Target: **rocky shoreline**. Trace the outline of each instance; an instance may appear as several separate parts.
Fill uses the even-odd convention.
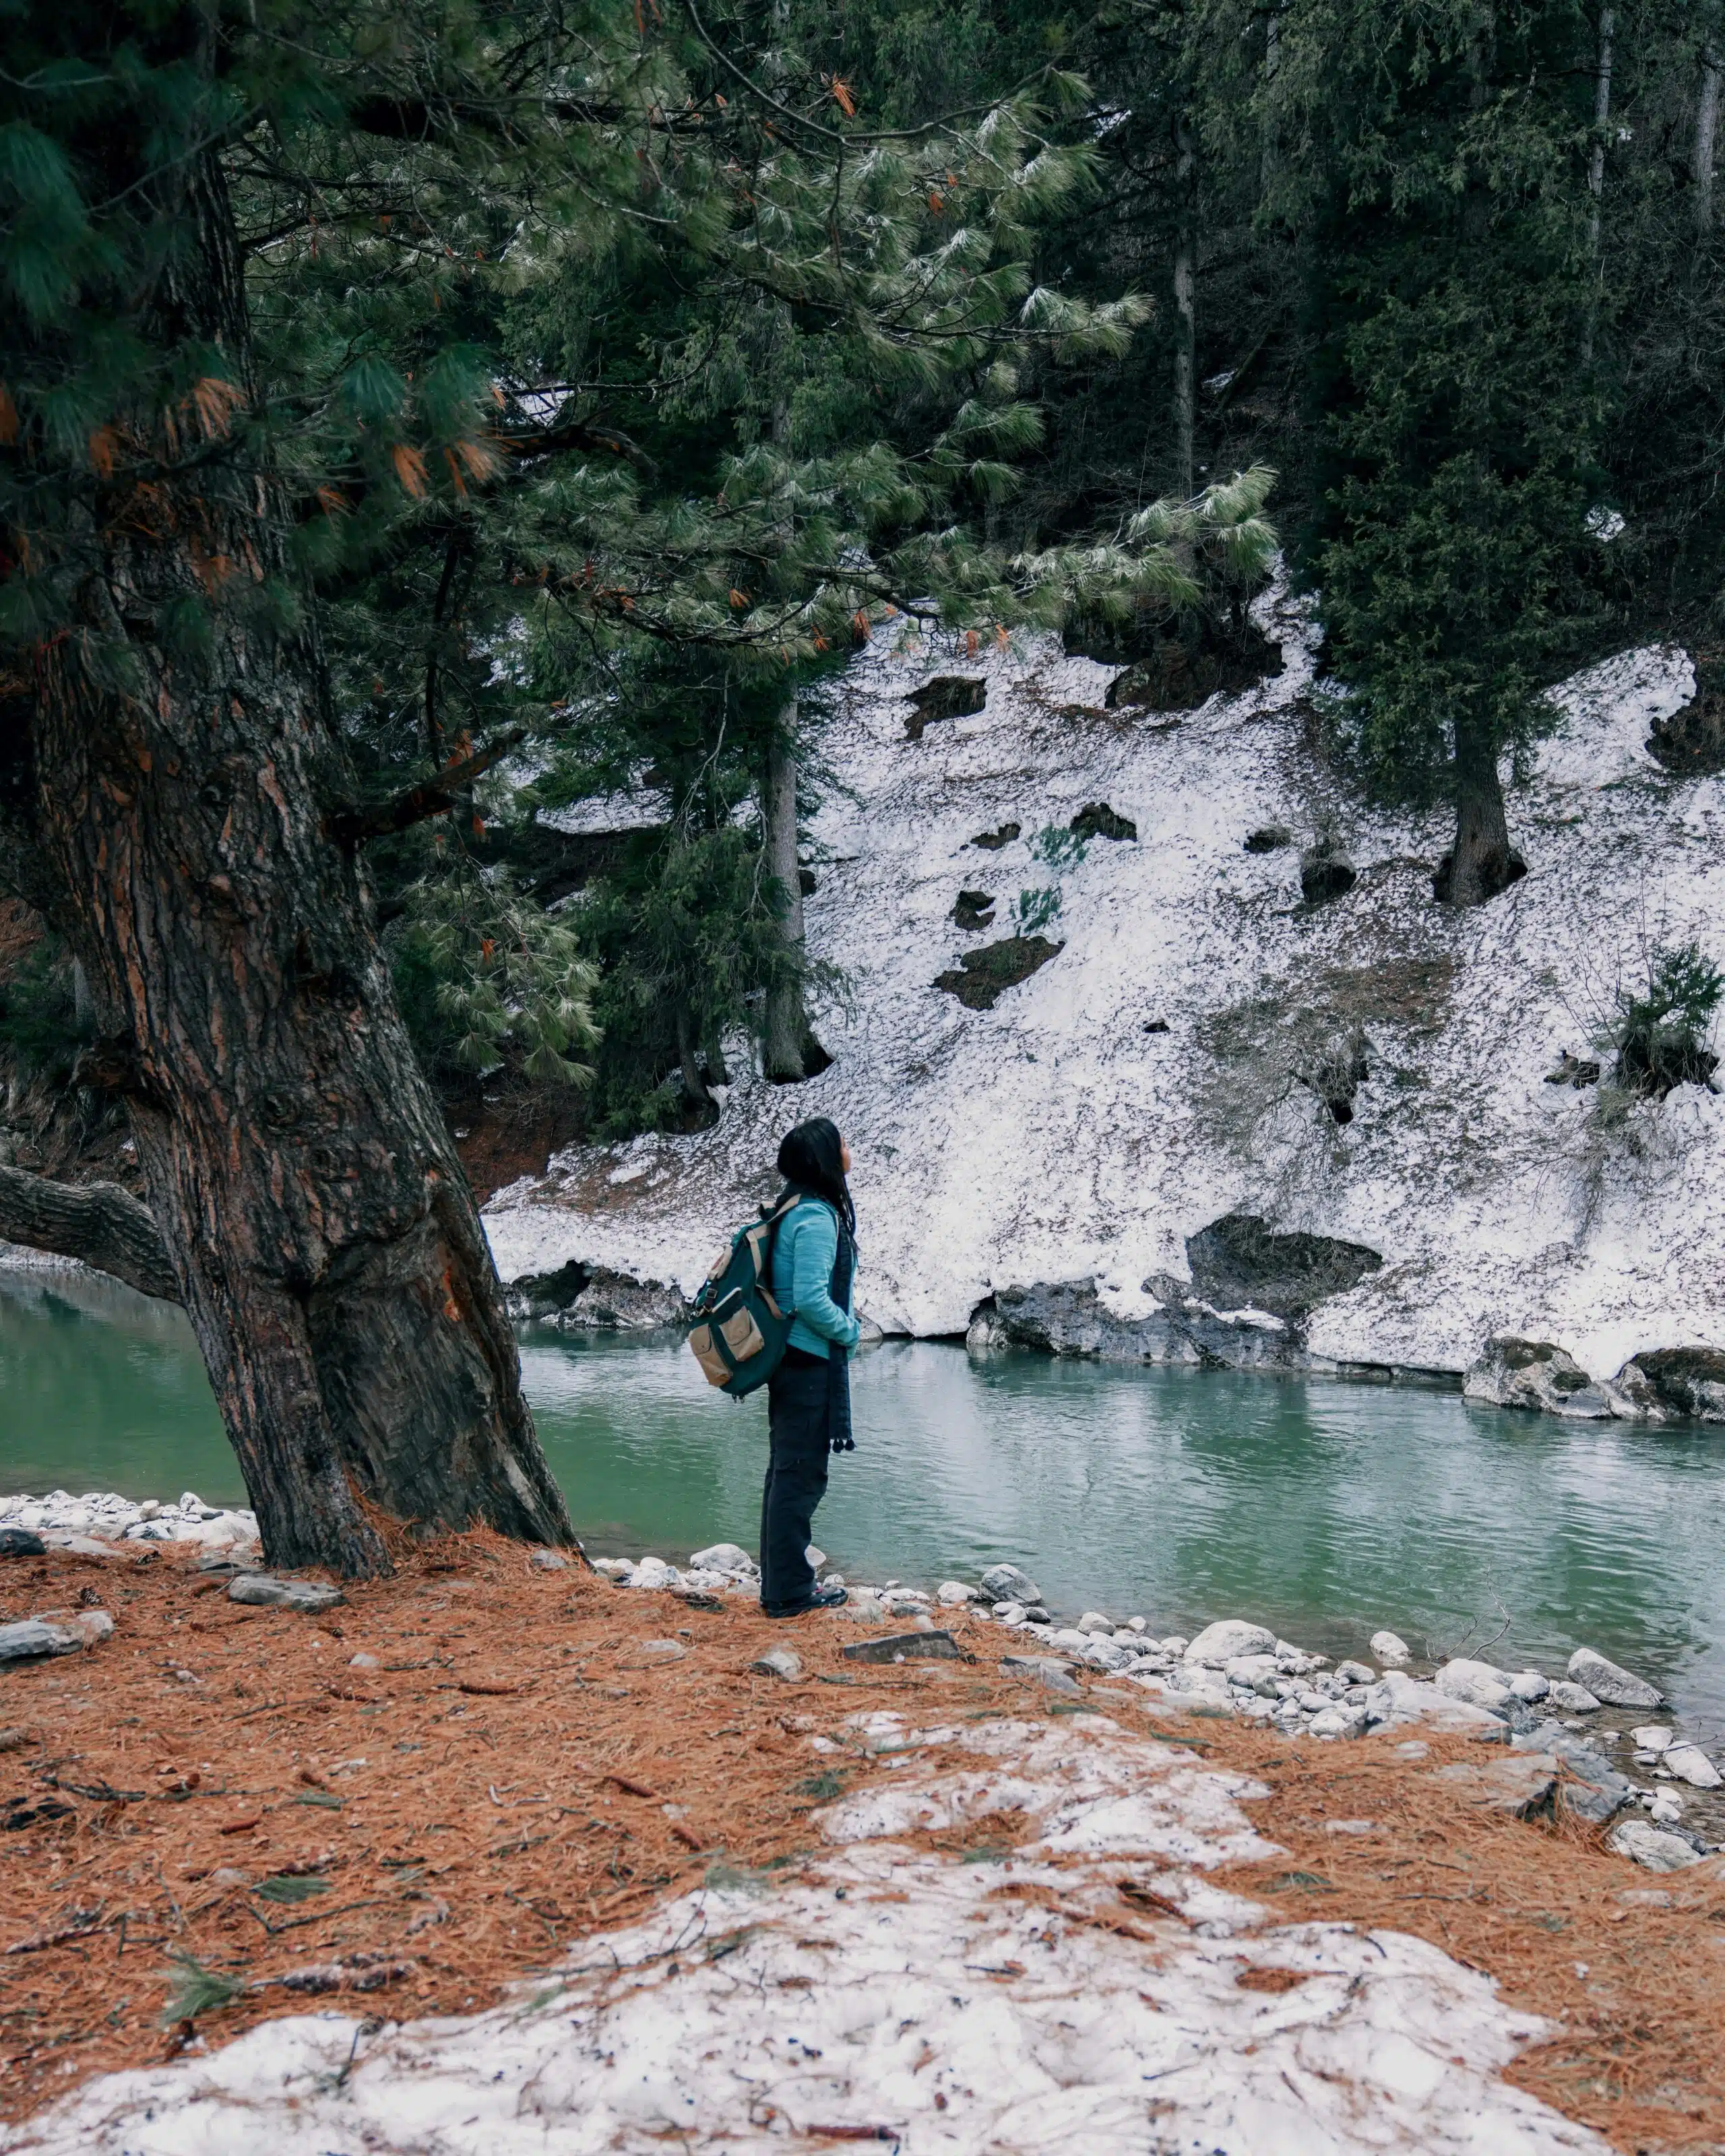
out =
[[[1394,1631],[1378,1630],[1369,1641],[1372,1662],[1308,1652],[1244,1618],[1216,1620],[1194,1636],[1154,1637],[1142,1614],[1117,1620],[1093,1609],[1064,1625],[1043,1604],[1036,1583],[1017,1565],[992,1566],[975,1585],[949,1578],[932,1594],[896,1582],[856,1585],[830,1572],[825,1581],[845,1586],[849,1599],[832,1619],[860,1625],[906,1625],[905,1653],[918,1654],[917,1634],[940,1635],[936,1617],[978,1619],[1015,1636],[1000,1666],[1032,1683],[1076,1695],[1081,1668],[1136,1684],[1172,1712],[1230,1715],[1326,1742],[1422,1727],[1497,1743],[1563,1767],[1562,1802],[1576,1817],[1609,1829],[1610,1846],[1651,1871],[1680,1870],[1725,1847],[1725,1779],[1698,1745],[1681,1740],[1670,1719],[1652,1719],[1666,1704],[1660,1688],[1588,1646],[1577,1647],[1559,1679],[1532,1668],[1509,1672],[1481,1660],[1455,1656],[1416,1676],[1413,1650]],[[684,1568],[657,1558],[596,1560],[594,1568],[619,1588],[701,1596],[756,1594],[758,1570],[740,1546],[723,1543],[693,1553]]]
[[[1219,1229],[1250,1230],[1272,1271],[1205,1279],[1195,1258],[1195,1283],[1237,1295],[1209,1301],[1193,1286],[1159,1275],[1142,1283],[1156,1306],[1147,1314],[1121,1315],[1110,1307],[1094,1278],[998,1289],[977,1306],[962,1338],[973,1356],[1016,1350],[1110,1363],[1229,1370],[1459,1389],[1471,1402],[1578,1420],[1617,1420],[1642,1424],[1725,1424],[1725,1352],[1703,1346],[1640,1351],[1609,1378],[1594,1378],[1558,1342],[1493,1335],[1466,1369],[1358,1360],[1317,1352],[1308,1344],[1307,1323],[1316,1300],[1314,1275],[1344,1277],[1350,1258],[1363,1276],[1377,1254],[1327,1238],[1266,1235],[1259,1221],[1241,1217],[1217,1224]],[[692,1322],[693,1307],[676,1285],[572,1261],[551,1274],[521,1276],[509,1286],[509,1311],[515,1322],[568,1333],[665,1331]],[[1296,1260],[1278,1256],[1281,1245],[1299,1245]]]
[[[1170,1712],[1224,1714],[1327,1742],[1418,1727],[1477,1738],[1563,1765],[1563,1803],[1577,1816],[1609,1829],[1611,1846],[1651,1871],[1677,1871],[1725,1846],[1725,1780],[1701,1747],[1680,1737],[1659,1687],[1582,1645],[1558,1678],[1534,1668],[1508,1671],[1481,1659],[1455,1657],[1417,1674],[1414,1653],[1393,1630],[1374,1632],[1363,1660],[1310,1653],[1245,1618],[1220,1618],[1194,1635],[1154,1636],[1146,1617],[1088,1610],[1066,1623],[1048,1608],[1034,1580],[1018,1566],[1001,1563],[972,1583],[949,1578],[931,1592],[892,1579],[878,1585],[824,1575],[848,1593],[831,1621],[886,1633],[880,1645],[922,1660],[955,1620],[1000,1634],[1002,1670],[1053,1692],[1078,1694],[1080,1671],[1132,1683]],[[193,1491],[172,1503],[60,1491],[0,1499],[0,1557],[29,1557],[51,1548],[105,1559],[160,1543],[194,1544],[208,1567],[261,1577],[255,1517],[245,1508],[208,1506]],[[694,1553],[682,1567],[657,1557],[593,1559],[593,1570],[620,1589],[674,1594],[706,1609],[757,1598],[758,1569],[740,1545],[719,1543]],[[0,1630],[0,1662],[64,1650],[36,1642],[33,1617]],[[783,1673],[795,1675],[794,1634],[788,1634]],[[533,1562],[552,1568],[567,1561],[545,1550]]]

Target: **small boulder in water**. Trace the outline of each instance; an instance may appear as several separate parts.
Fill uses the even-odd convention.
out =
[[[1025,1573],[1015,1565],[1004,1563],[992,1567],[982,1575],[980,1584],[984,1594],[994,1602],[1014,1601],[1028,1607],[1043,1601],[1042,1591]]]
[[[1664,1753],[1661,1763],[1669,1772],[1693,1786],[1709,1789],[1721,1786],[1722,1778],[1712,1762],[1698,1746],[1686,1743],[1670,1746]]]
[[[1411,1650],[1405,1642],[1392,1631],[1380,1630],[1371,1636],[1369,1650],[1380,1665],[1387,1668],[1403,1666],[1413,1658]]]
[[[1446,1696],[1495,1712],[1501,1712],[1513,1697],[1506,1674],[1494,1666],[1466,1658],[1454,1658],[1438,1669],[1433,1681],[1437,1689]]]
[[[1569,1677],[1605,1704],[1633,1707],[1651,1707],[1663,1704],[1665,1696],[1656,1686],[1611,1661],[1591,1648],[1583,1647],[1573,1653],[1568,1666]]]

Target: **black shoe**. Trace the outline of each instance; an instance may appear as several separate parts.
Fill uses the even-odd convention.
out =
[[[762,1604],[762,1614],[773,1619],[789,1618],[808,1612],[834,1608],[848,1600],[848,1591],[843,1587],[817,1587],[808,1599],[795,1603],[779,1604]]]

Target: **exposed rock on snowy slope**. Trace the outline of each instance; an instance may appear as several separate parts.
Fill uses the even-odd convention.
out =
[[[486,1221],[506,1277],[543,1276],[571,1262],[693,1290],[726,1229],[768,1193],[778,1136],[798,1116],[829,1113],[850,1137],[862,1226],[862,1306],[886,1331],[1011,1336],[1029,1291],[1046,1345],[1137,1357],[1466,1371],[1493,1337],[1560,1346],[1596,1382],[1643,1350],[1725,1349],[1725,1101],[1689,1084],[1606,1129],[1594,1086],[1544,1082],[1564,1055],[1582,1065],[1620,981],[1642,978],[1652,947],[1693,939],[1717,956],[1725,882],[1725,781],[1672,778],[1646,752],[1647,735],[1692,694],[1692,667],[1678,649],[1631,651],[1577,675],[1560,693],[1567,724],[1510,808],[1528,876],[1486,907],[1459,913],[1433,903],[1430,878],[1449,838],[1443,819],[1370,811],[1315,752],[1310,622],[1276,598],[1259,615],[1286,659],[1282,673],[1179,718],[1104,706],[1112,670],[1043,644],[965,660],[987,701],[916,728],[914,691],[953,670],[950,654],[878,651],[852,670],[824,747],[830,778],[813,834],[824,858],[808,913],[813,946],[850,976],[855,1009],[819,1016],[833,1067],[794,1090],[743,1079],[711,1132],[575,1149],[493,1200]],[[1310,1301],[1204,1271],[1205,1232],[1243,1215],[1257,1238],[1316,1237],[1355,1258],[1322,1264]],[[980,941],[1001,942],[1020,893],[1058,887],[1062,904],[1039,928],[1058,951],[981,1009],[947,991]],[[1052,871],[1032,844],[1100,803],[1136,838],[1093,835],[1077,864]],[[1713,1398],[1709,1375],[1593,1394],[1619,1413]],[[1317,905],[1301,896],[1312,863],[1346,861],[1355,880],[1329,875]]]

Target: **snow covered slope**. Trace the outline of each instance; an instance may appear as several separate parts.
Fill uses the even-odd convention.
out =
[[[1563,1050],[1583,1058],[1620,982],[1643,976],[1651,949],[1692,938],[1725,958],[1725,782],[1672,779],[1645,752],[1648,731],[1693,693],[1691,663],[1676,649],[1621,654],[1565,685],[1566,726],[1510,808],[1528,876],[1488,906],[1458,914],[1432,902],[1430,875],[1448,840],[1445,819],[1373,811],[1316,754],[1312,625],[1297,605],[1272,593],[1259,618],[1285,655],[1281,675],[1179,718],[1101,708],[1112,670],[1044,644],[1008,649],[877,649],[854,668],[829,733],[809,937],[850,977],[853,1008],[818,1016],[833,1068],[794,1090],[741,1079],[711,1132],[574,1149],[492,1201],[486,1221],[506,1277],[547,1274],[572,1260],[693,1289],[726,1230],[768,1192],[778,1135],[802,1115],[830,1114],[850,1139],[862,1236],[861,1307],[887,1332],[962,1332],[987,1297],[1011,1287],[1094,1280],[1103,1318],[1151,1320],[1188,1271],[1185,1239],[1231,1212],[1370,1247],[1383,1268],[1316,1310],[1305,1341],[1311,1359],[1463,1371],[1494,1332],[1559,1342],[1597,1377],[1647,1348],[1725,1343],[1725,1101],[1692,1085],[1604,1131],[1595,1091],[1543,1082]],[[1031,841],[1097,802],[1136,824],[1136,839],[1097,838],[1061,877],[1057,956],[982,1010],[934,983],[966,952],[1008,935],[1015,896],[1052,881]],[[909,691],[940,674],[987,678],[985,709],[908,735]],[[1329,833],[1359,870],[1352,891],[1317,907],[1301,902],[1301,849]],[[1342,1125],[1319,1095],[1358,1051],[1366,1069]],[[951,918],[961,888],[997,901],[993,927],[965,932]],[[1249,853],[1248,835],[1279,824],[1294,842]],[[993,851],[973,841],[1014,822],[1020,835]]]
[[[1338,1922],[1268,1923],[1264,1908],[1204,1879],[1215,1865],[1278,1854],[1238,1807],[1269,1792],[1086,1713],[1055,1733],[1012,1720],[920,1730],[891,1713],[859,1719],[870,1747],[897,1753],[903,1780],[813,1815],[829,1846],[778,1875],[714,1868],[711,1885],[678,1897],[631,1930],[590,1935],[535,1989],[485,2015],[396,2022],[325,2014],[267,2021],[208,2056],[96,2079],[57,2106],[0,2133],[0,2149],[31,2156],[626,2156],[888,2143],[907,2156],[1149,2156],[1149,2151],[1245,2151],[1263,2156],[1609,2156],[1605,2142],[1502,2078],[1520,2050],[1553,2025],[1503,2004],[1491,1979],[1414,1937]],[[924,1827],[988,1819],[1037,1838],[986,1864],[906,1846],[896,1838]],[[958,1743],[977,1760],[973,1771],[932,1774],[916,1753]],[[1145,1897],[1122,1917],[1122,1884]]]

